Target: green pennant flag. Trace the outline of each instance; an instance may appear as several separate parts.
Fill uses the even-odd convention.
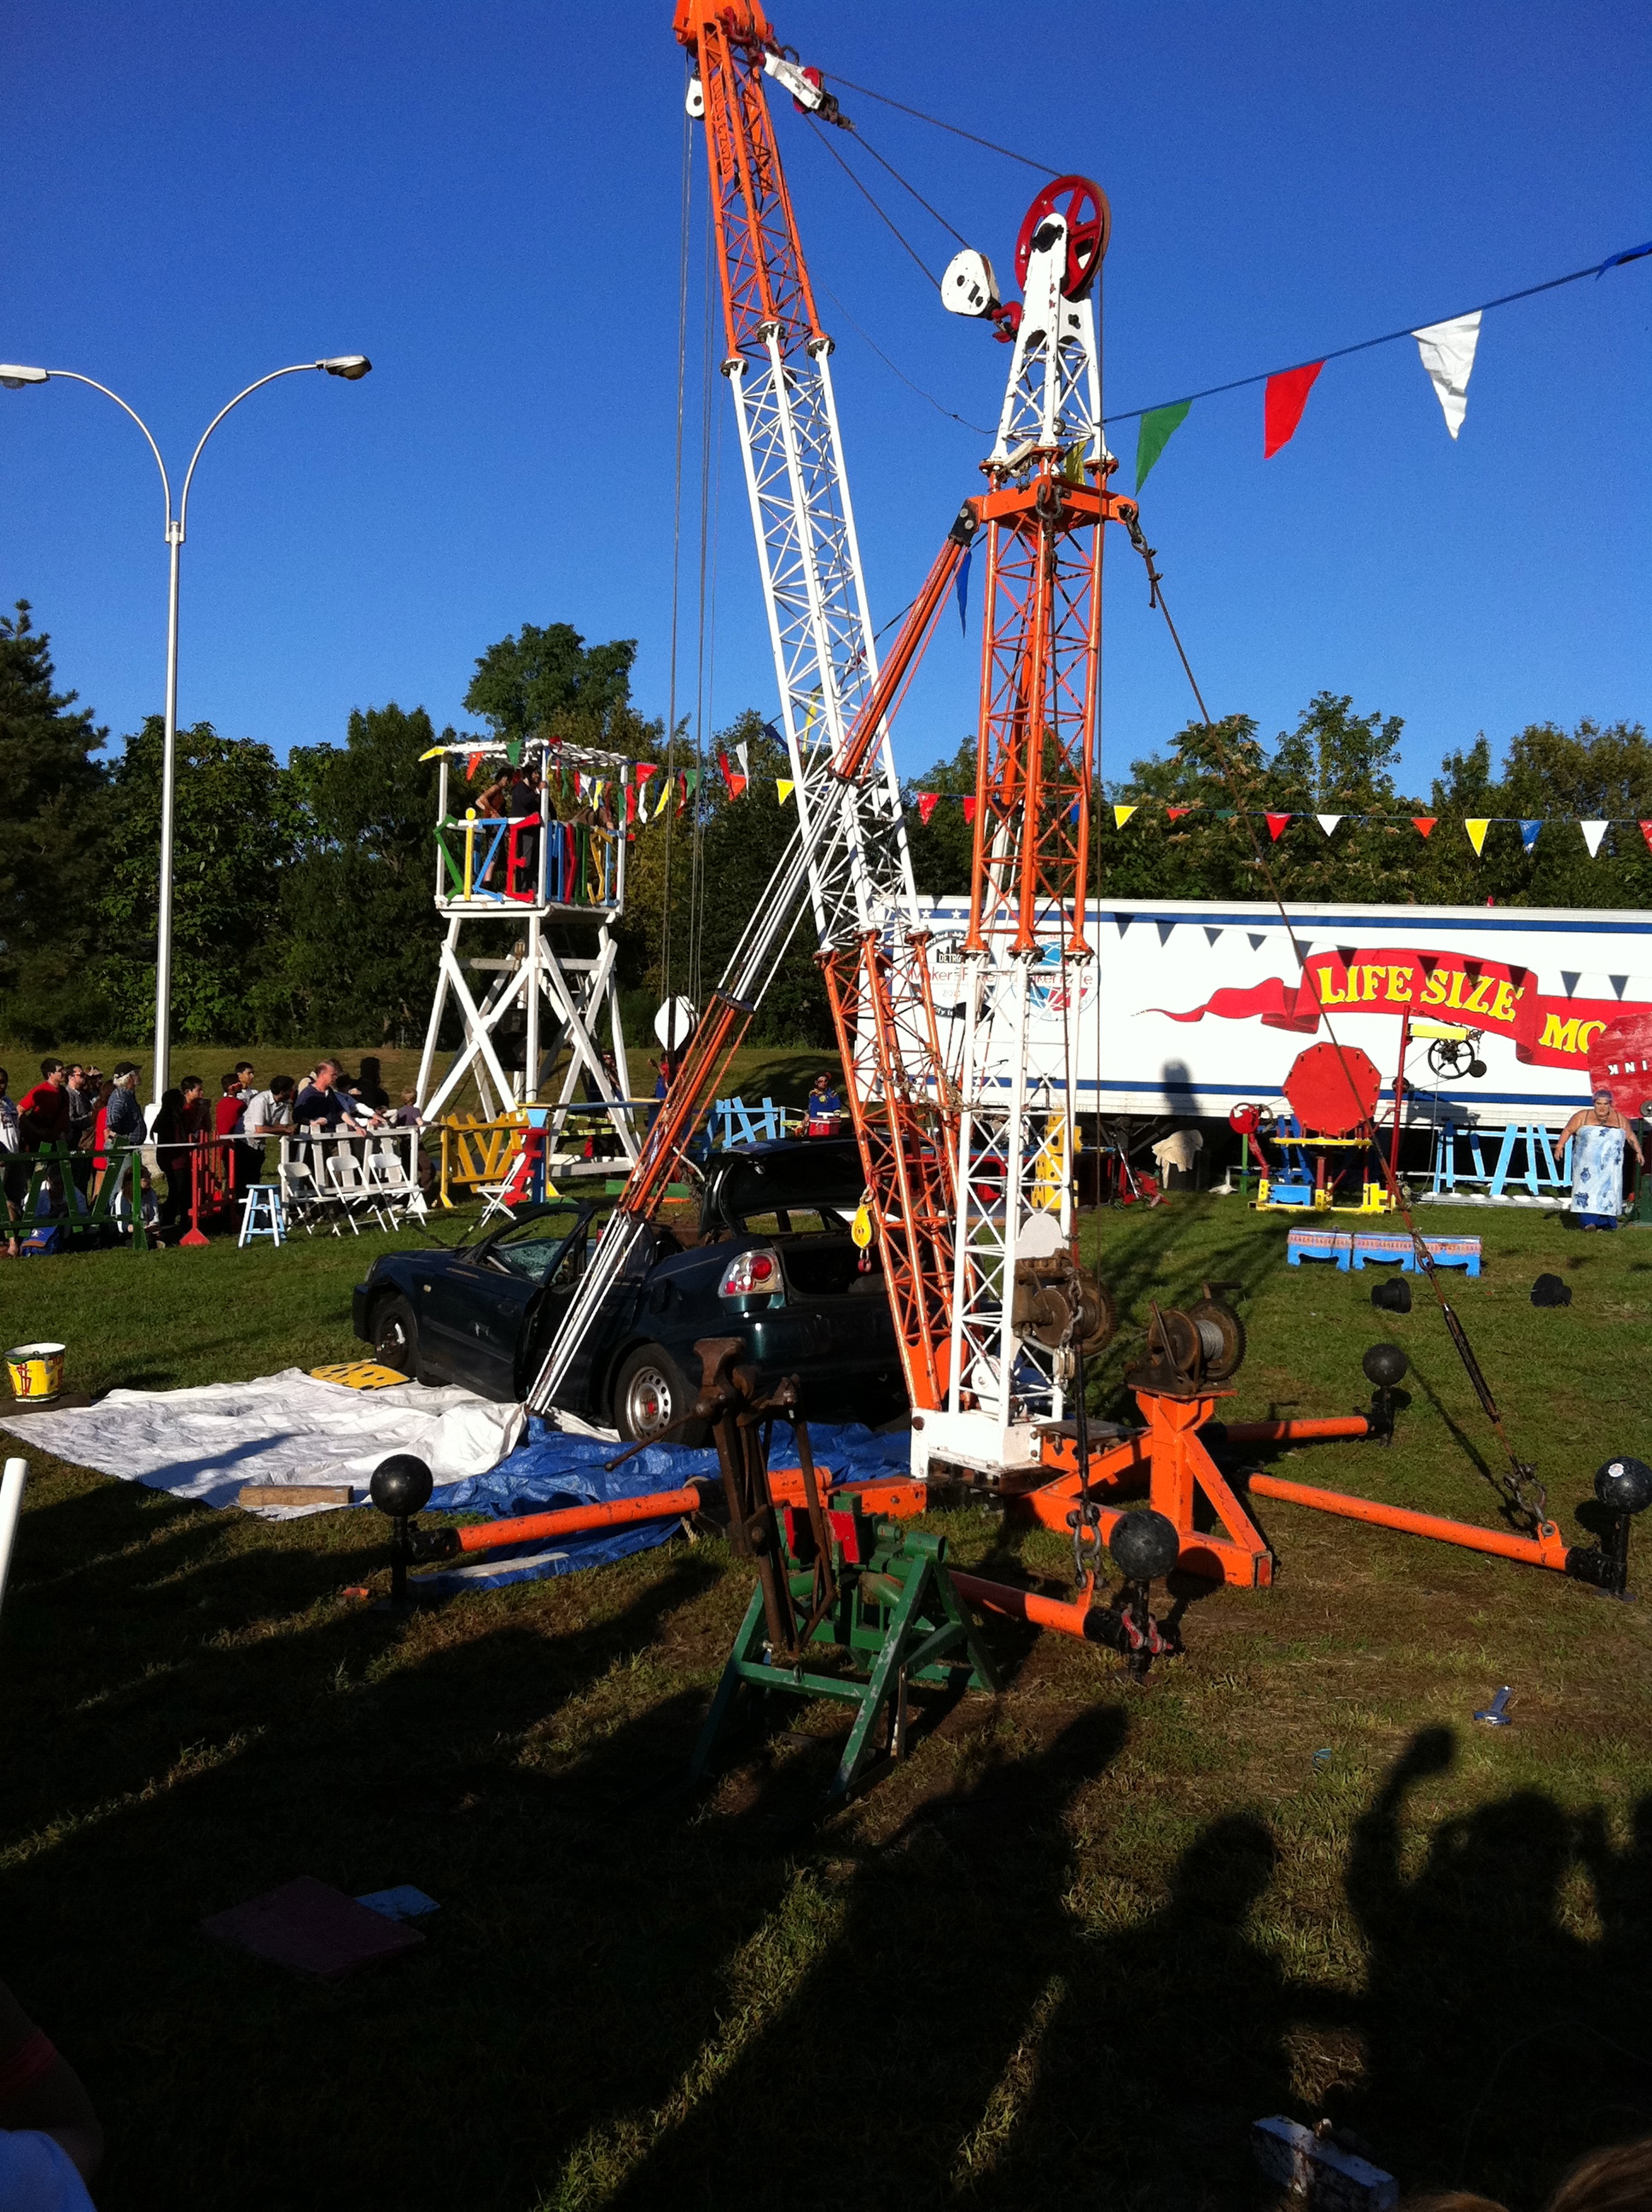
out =
[[[1134,483],[1138,492],[1174,433],[1186,419],[1192,402],[1182,402],[1148,410],[1140,417]]]

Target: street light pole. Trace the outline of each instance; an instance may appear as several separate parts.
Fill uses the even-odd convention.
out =
[[[15,390],[58,379],[82,382],[114,401],[142,430],[161,471],[166,509],[165,535],[169,554],[168,609],[162,766],[153,1088],[155,1105],[168,1086],[173,937],[174,804],[177,715],[177,684],[181,550],[185,538],[188,500],[194,473],[206,444],[226,416],[258,388],[289,374],[320,371],[355,382],[370,372],[371,362],[364,356],[346,356],[292,365],[268,374],[239,392],[212,419],[196,446],[185,476],[176,515],[173,512],[170,479],[157,443],[145,422],[123,398],[108,387],[80,373],[0,363],[0,386]]]

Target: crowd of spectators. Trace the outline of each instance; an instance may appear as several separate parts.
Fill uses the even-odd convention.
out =
[[[0,1184],[5,1207],[3,1255],[17,1258],[28,1230],[24,1215],[39,1154],[46,1154],[42,1182],[50,1213],[68,1210],[58,1147],[66,1147],[70,1176],[80,1203],[95,1199],[114,1158],[125,1174],[125,1148],[153,1142],[156,1170],[166,1186],[157,1202],[148,1167],[140,1159],[134,1171],[145,1214],[164,1232],[180,1230],[191,1211],[194,1158],[209,1146],[218,1185],[231,1206],[266,1173],[267,1146],[307,1131],[365,1134],[384,1127],[423,1127],[412,1089],[393,1107],[383,1086],[379,1060],[369,1055],[351,1080],[334,1060],[322,1060],[301,1079],[280,1073],[261,1083],[255,1065],[245,1060],[221,1077],[218,1097],[210,1101],[202,1078],[186,1073],[163,1093],[149,1124],[137,1091],[139,1068],[132,1060],[118,1061],[106,1078],[96,1066],[49,1057],[41,1062],[41,1080],[14,1103],[8,1071],[0,1066]],[[428,1189],[434,1169],[422,1152],[416,1159],[421,1182]]]

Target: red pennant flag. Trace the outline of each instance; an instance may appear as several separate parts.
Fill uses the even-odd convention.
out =
[[[963,818],[966,823],[972,823],[975,817],[977,802],[975,794],[963,796]]]
[[[1425,840],[1429,837],[1436,823],[1437,817],[1412,817],[1412,825]]]
[[[647,780],[658,771],[658,763],[640,762],[635,767],[635,779],[639,788],[646,786]]]
[[[926,826],[929,823],[938,804],[940,793],[931,792],[920,793],[918,798],[917,805],[920,822]]]
[[[749,778],[732,768],[726,754],[720,749],[718,754],[719,763],[732,799],[737,800],[743,795]]]
[[[467,779],[474,779],[477,768],[483,757],[482,751],[478,750],[466,755],[465,771]]]
[[[1642,820],[1638,824],[1649,850],[1652,850],[1652,821]]]
[[[1187,813],[1194,810],[1189,806],[1180,806],[1176,807],[1167,807],[1168,818],[1172,822],[1177,821]]]
[[[1299,424],[1309,393],[1324,363],[1321,361],[1268,376],[1265,392],[1265,459],[1272,456],[1292,438]]]
[[[1294,817],[1290,813],[1268,812],[1265,816],[1272,840],[1276,842]]]
[[[626,819],[628,823],[634,823],[636,818],[637,806],[637,789],[628,782],[626,789]]]

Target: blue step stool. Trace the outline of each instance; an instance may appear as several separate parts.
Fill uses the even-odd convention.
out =
[[[1350,1272],[1352,1261],[1352,1237],[1350,1232],[1316,1228],[1291,1228],[1287,1239],[1287,1265],[1298,1267],[1303,1260],[1333,1261],[1339,1272]]]
[[[268,1183],[259,1183],[250,1186],[243,1199],[243,1218],[237,1247],[245,1248],[256,1237],[269,1237],[277,1247],[285,1240],[286,1228],[278,1185]]]

